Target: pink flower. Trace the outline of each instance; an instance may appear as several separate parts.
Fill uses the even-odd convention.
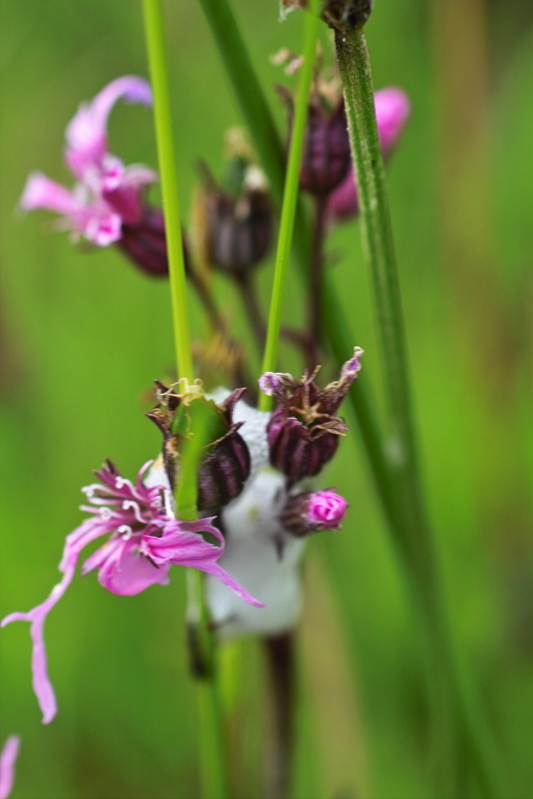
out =
[[[19,204],[25,210],[44,208],[57,212],[62,216],[62,226],[100,246],[107,246],[121,239],[122,225],[131,226],[139,223],[143,212],[141,193],[144,186],[157,181],[156,173],[140,164],[125,167],[121,160],[108,152],[106,124],[109,114],[118,99],[150,105],[152,101],[151,89],[147,82],[135,76],[125,76],[110,83],[89,103],[83,104],[67,127],[65,161],[77,181],[72,191],[36,171],[28,179]]]
[[[43,723],[51,722],[57,711],[55,695],[48,675],[43,630],[47,615],[63,595],[73,579],[81,552],[91,542],[105,535],[111,537],[82,564],[82,575],[98,569],[99,583],[113,593],[128,596],[136,594],[157,583],[165,586],[169,581],[168,573],[171,565],[182,565],[201,570],[219,579],[235,591],[241,599],[255,606],[264,607],[261,603],[245,591],[217,562],[224,552],[224,540],[219,530],[211,524],[212,517],[190,522],[176,520],[169,506],[170,498],[167,488],[163,486],[148,487],[141,478],[151,462],[146,463],[140,471],[135,484],[121,476],[110,461],[96,475],[101,482],[82,489],[91,504],[81,507],[93,517],[85,521],[67,537],[59,569],[64,576],[45,601],[26,613],[12,613],[2,621],[1,626],[20,620],[30,622],[33,645],[32,665],[33,687],[43,713]],[[218,541],[218,547],[208,542],[198,533],[208,533]]]
[[[376,92],[374,97],[378,131],[383,155],[386,159],[399,140],[410,114],[410,105],[409,98],[401,89],[394,87],[389,87]],[[353,167],[352,166],[343,182],[332,193],[328,202],[328,216],[332,222],[350,218],[356,215],[359,210],[358,194]]]
[[[20,737],[13,735],[8,738],[0,755],[0,799],[7,799],[11,792],[13,785],[15,773],[14,766],[18,755],[20,744]]]

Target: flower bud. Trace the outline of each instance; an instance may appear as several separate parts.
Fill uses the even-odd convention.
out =
[[[232,191],[227,191],[219,187],[205,167],[205,185],[199,201],[201,208],[203,245],[207,262],[220,269],[238,277],[261,262],[271,248],[274,216],[272,206],[263,175],[258,168],[238,157],[233,159],[234,169],[228,171],[233,175],[241,168],[241,179],[236,178],[232,180]]]
[[[348,429],[343,420],[335,414],[360,370],[360,358],[363,351],[356,347],[353,356],[342,367],[340,378],[320,390],[314,381],[318,369],[310,376],[307,372],[300,381],[289,374],[267,372],[259,379],[259,387],[264,393],[277,399],[279,404],[272,414],[267,429],[270,463],[286,475],[290,486],[304,478],[316,475],[333,456],[337,448],[340,436],[345,435]]]
[[[330,489],[316,492],[305,492],[288,497],[280,516],[280,522],[287,530],[297,537],[301,537],[324,530],[339,530],[345,517],[348,505],[344,498]]]
[[[143,271],[153,276],[168,276],[168,263],[164,216],[160,209],[146,206],[143,210],[141,218],[136,225],[122,225],[122,236],[115,245],[137,266]]]
[[[410,114],[410,105],[409,98],[400,88],[388,87],[376,92],[374,96],[378,133],[384,159],[387,159],[399,140]],[[338,221],[351,218],[359,213],[359,204],[358,193],[353,166],[348,172],[345,178],[330,196],[328,200],[328,216],[331,221]]]
[[[333,191],[343,180],[348,172],[351,161],[350,147],[343,101],[342,97],[334,111],[329,112],[316,102],[312,102],[309,109],[300,174],[300,187],[313,195],[324,196]]]
[[[163,457],[169,482],[173,490],[179,477],[180,463],[186,443],[197,428],[207,439],[199,467],[197,505],[201,512],[216,512],[239,495],[250,473],[250,455],[246,443],[238,432],[243,423],[232,423],[233,408],[245,389],[238,389],[230,394],[220,405],[205,397],[197,386],[180,394],[156,380],[159,403],[148,416],[161,430],[164,438]]]
[[[122,224],[122,236],[116,243],[116,247],[126,255],[132,263],[139,267],[142,271],[154,277],[167,277],[169,272],[164,216],[162,210],[156,207],[145,205],[142,209],[139,220],[134,224]],[[186,272],[190,275],[188,242],[183,232],[182,240]]]
[[[325,197],[339,186],[347,175],[351,162],[351,155],[343,97],[337,95],[332,101],[319,88],[315,88],[310,98],[300,173],[300,187],[314,196]],[[286,104],[291,126],[293,115],[293,99],[291,94],[282,87],[278,87],[278,92]]]

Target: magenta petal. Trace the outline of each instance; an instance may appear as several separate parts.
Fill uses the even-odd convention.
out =
[[[328,201],[328,218],[333,221],[352,218],[359,210],[359,201],[353,166],[351,166],[346,177],[343,181],[331,194]]]
[[[189,567],[197,568],[219,579],[224,584],[230,588],[244,601],[251,605],[262,608],[266,607],[265,605],[250,594],[217,563],[211,563],[208,569],[202,564],[195,565],[194,563],[189,563]]]
[[[226,572],[218,565],[217,560],[222,555],[224,550],[223,546],[217,547],[207,542],[198,535],[188,532],[164,532],[163,537],[145,536],[142,542],[142,551],[151,557],[156,564],[171,564],[192,567],[216,577],[235,591],[238,596],[250,604],[260,607],[265,606],[247,592]],[[222,536],[216,528],[203,524],[202,531],[216,533],[223,544]],[[200,525],[207,520],[199,520],[196,524]]]
[[[41,173],[31,173],[28,178],[20,201],[20,205],[22,209],[27,211],[39,208],[45,208],[67,216],[75,214],[79,211],[80,206],[73,193],[60,184],[51,180]]]
[[[13,787],[15,773],[14,769],[20,746],[20,738],[16,735],[12,735],[7,740],[0,755],[0,799],[7,799]]]
[[[168,572],[170,565],[155,566],[146,558],[132,548],[131,542],[125,541],[119,541],[112,554],[107,557],[99,572],[98,578],[101,585],[111,592],[119,595],[130,596],[137,594],[154,584],[166,585],[169,581]]]
[[[109,171],[105,174],[102,186],[102,197],[120,216],[125,225],[137,225],[141,220],[143,211],[142,194],[143,187],[157,181],[157,174],[148,168],[141,165],[132,165],[123,169],[121,173]]]
[[[54,691],[48,675],[47,660],[43,631],[45,621],[48,614],[61,598],[69,586],[74,576],[78,559],[81,551],[86,545],[96,538],[108,532],[108,528],[95,519],[84,522],[75,532],[77,539],[73,545],[67,539],[60,568],[64,576],[60,582],[54,586],[48,598],[42,603],[26,613],[22,612],[12,613],[2,620],[0,626],[3,627],[14,621],[28,621],[31,625],[31,635],[33,643],[32,656],[32,684],[43,714],[43,723],[49,723],[54,717],[57,711],[57,706]]]
[[[376,92],[374,96],[377,125],[383,156],[387,157],[398,141],[409,117],[411,108],[408,96],[401,89],[394,87],[388,87]],[[359,213],[359,201],[353,165],[343,181],[331,194],[328,203],[328,216],[331,221],[348,219]]]
[[[133,76],[125,76],[109,83],[90,103],[82,104],[77,113],[68,125],[66,132],[67,147],[66,156],[67,163],[74,174],[81,178],[86,168],[91,165],[98,164],[106,153],[107,147],[106,127],[109,114],[117,100],[121,98],[129,102],[139,102],[149,106],[152,101],[152,94],[149,84],[143,79]]]
[[[409,99],[405,92],[395,87],[388,87],[374,93],[375,107],[378,130],[382,150],[385,158],[397,142],[409,117],[411,108]]]
[[[94,215],[89,215],[85,224],[81,232],[88,240],[101,247],[105,247],[119,240],[122,236],[122,220],[119,214],[112,213],[101,216],[95,213]]]

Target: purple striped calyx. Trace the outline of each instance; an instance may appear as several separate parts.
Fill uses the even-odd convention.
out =
[[[201,164],[203,186],[198,194],[197,215],[201,228],[199,238],[206,262],[238,279],[262,261],[271,249],[274,220],[273,208],[262,171],[239,154],[227,163],[226,176],[223,187],[218,185],[205,164]]]
[[[198,473],[198,511],[216,513],[240,494],[250,473],[250,456],[247,445],[238,431],[243,423],[234,423],[232,419],[234,407],[246,389],[242,388],[232,392],[221,404],[217,404],[202,393],[200,386],[186,387],[184,391],[179,390],[180,382],[170,387],[156,380],[157,405],[147,416],[157,425],[163,434],[163,458],[170,485],[173,490],[179,477],[180,463],[184,449],[200,419],[205,440]]]
[[[259,387],[266,394],[275,398],[278,404],[270,419],[267,429],[270,463],[287,476],[289,485],[293,485],[303,478],[316,475],[333,456],[339,443],[339,436],[345,435],[348,429],[344,421],[336,413],[354,381],[361,367],[360,360],[363,350],[356,346],[353,356],[343,365],[339,380],[330,383],[323,389],[319,389],[315,382],[319,367],[310,376],[307,371],[299,381],[290,374],[267,372],[259,380]]]

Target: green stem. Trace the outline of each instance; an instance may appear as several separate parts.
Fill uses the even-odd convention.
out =
[[[229,0],[199,0],[218,46],[227,72],[235,92],[236,98],[242,114],[252,134],[255,146],[270,181],[279,206],[281,202],[285,177],[284,150],[269,107],[254,69],[244,41],[233,14]]]
[[[327,196],[319,196],[314,198],[314,214],[311,249],[309,304],[310,308],[309,331],[316,357],[321,350],[323,342],[323,330],[321,309],[322,305],[324,261],[324,248],[326,233],[327,209]],[[312,370],[317,361],[309,365]]]
[[[168,89],[161,0],[144,0],[144,22],[154,101],[155,122],[165,221],[177,367],[177,374],[191,383],[194,376],[190,337],[184,257],[181,234],[181,225],[169,93]],[[214,664],[214,640],[208,628],[209,617],[205,594],[203,573],[191,568],[188,572],[188,619],[189,629],[198,646],[199,661],[209,663],[205,679],[197,680],[197,692],[200,735],[200,765],[205,799],[223,799],[227,796],[220,709]],[[180,478],[176,487],[176,515],[183,520],[197,519],[198,470],[205,438],[203,429],[198,429],[187,444],[181,456]]]
[[[390,464],[395,484],[393,498],[402,523],[398,527],[408,575],[427,623],[427,632],[433,642],[431,655],[440,696],[436,697],[439,716],[436,721],[444,735],[444,745],[449,747],[447,772],[458,767],[457,748],[463,741],[465,724],[469,741],[469,755],[475,754],[471,762],[491,799],[501,793],[494,772],[495,762],[485,756],[485,735],[479,720],[471,712],[469,698],[462,686],[442,599],[439,570],[423,494],[410,394],[404,325],[384,169],[375,114],[370,62],[362,26],[350,31],[336,34],[336,46],[344,92],[349,131],[355,166],[362,214],[361,223],[364,249],[372,277],[377,318],[383,356],[390,429]],[[454,724],[455,741],[446,740],[446,729],[442,730],[442,720]],[[461,784],[462,775],[456,773],[455,787]]]
[[[299,174],[305,134],[310,89],[313,76],[313,68],[316,56],[316,45],[318,33],[318,0],[314,0],[306,18],[303,60],[300,72],[295,104],[294,121],[292,131],[283,199],[276,257],[276,262],[267,332],[267,337],[262,368],[263,373],[276,369],[277,363],[283,299],[289,263],[299,186]],[[262,394],[259,400],[259,410],[268,411],[271,404],[271,398]]]
[[[172,307],[178,375],[190,381],[193,379],[193,364],[192,360],[184,258],[182,241],[180,212],[177,185],[171,111],[167,78],[166,56],[164,42],[161,0],[143,0],[145,31],[151,80],[154,98],[155,124],[166,232]]]

